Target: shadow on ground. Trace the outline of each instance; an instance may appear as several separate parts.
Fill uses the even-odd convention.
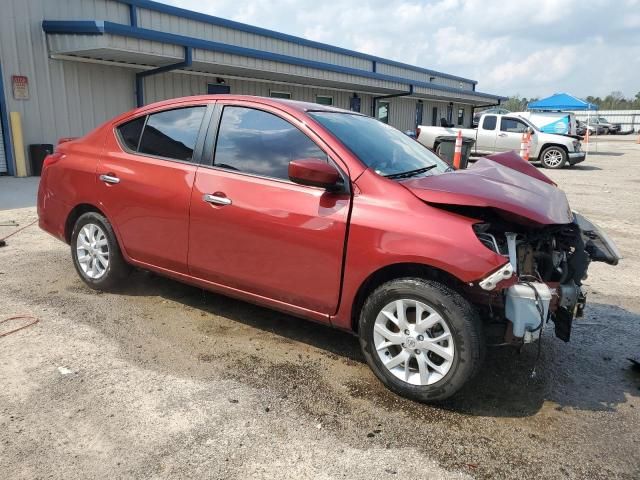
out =
[[[604,411],[615,410],[617,405],[625,403],[628,395],[640,396],[640,374],[634,371],[626,358],[636,356],[640,350],[637,332],[640,316],[614,305],[593,303],[588,306],[587,317],[576,322],[572,334],[572,341],[567,344],[554,337],[552,322],[546,325],[538,358],[538,344],[528,345],[520,352],[512,348],[489,348],[484,366],[480,374],[454,398],[440,405],[444,410],[476,416],[507,417],[524,417],[536,414],[546,402],[553,402],[558,410],[568,408],[581,410]],[[119,294],[130,296],[158,296],[234,322],[238,322],[292,341],[304,343],[355,362],[364,363],[357,338],[351,334],[264,308],[192,287],[150,273],[136,271]],[[373,376],[348,387],[351,396],[364,398],[383,407],[400,400],[392,393],[380,387]],[[410,410],[412,402],[401,400]],[[290,342],[284,348],[292,349]],[[535,366],[536,374],[531,376]]]

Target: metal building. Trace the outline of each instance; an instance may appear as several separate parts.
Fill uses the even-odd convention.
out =
[[[418,124],[438,124],[443,117],[455,125],[470,126],[474,107],[498,104],[504,97],[476,91],[476,81],[426,69],[147,0],[4,0],[0,20],[0,122],[3,141],[0,145],[0,172],[14,173],[11,136],[8,114],[13,111],[21,113],[25,144],[54,143],[61,137],[82,135],[102,122],[135,106],[173,97],[209,93],[227,93],[278,96],[338,106],[372,115],[402,130],[413,129]]]

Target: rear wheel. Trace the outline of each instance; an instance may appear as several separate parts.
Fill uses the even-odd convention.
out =
[[[71,239],[71,252],[75,268],[82,280],[89,286],[94,289],[106,290],[114,287],[129,273],[130,268],[124,260],[111,225],[104,216],[96,212],[88,212],[78,218],[73,229]]]
[[[481,322],[472,306],[456,292],[437,282],[418,278],[404,278],[391,281],[381,286],[370,295],[361,312],[359,327],[361,347],[367,362],[377,377],[391,390],[405,397],[422,402],[431,402],[443,400],[453,395],[479,370],[484,354],[484,341]]]
[[[567,152],[563,148],[555,146],[551,146],[546,148],[541,152],[540,159],[541,162],[545,168],[554,169],[558,169],[563,168],[567,161],[568,157]]]

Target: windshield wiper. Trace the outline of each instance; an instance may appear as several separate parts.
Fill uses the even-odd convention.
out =
[[[396,179],[407,178],[424,173],[436,167],[438,165],[436,164],[418,169],[408,171],[394,174],[384,175],[387,178],[392,179]]]

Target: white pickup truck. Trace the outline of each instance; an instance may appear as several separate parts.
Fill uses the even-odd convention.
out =
[[[475,140],[471,156],[476,157],[502,152],[511,151],[519,152],[523,133],[528,130],[531,132],[530,161],[540,161],[545,168],[557,169],[584,161],[586,154],[581,151],[581,144],[579,138],[574,136],[544,133],[526,119],[514,114],[484,114],[480,119],[477,129],[465,129],[429,126],[418,126],[417,140],[421,143],[439,154],[439,145],[443,137],[456,136],[460,129],[463,137]]]

